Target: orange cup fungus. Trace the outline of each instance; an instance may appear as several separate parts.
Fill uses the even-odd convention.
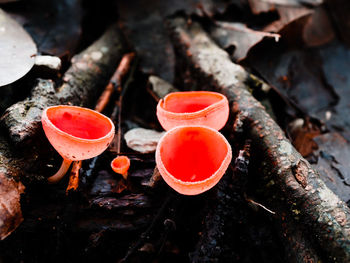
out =
[[[114,172],[122,175],[124,179],[127,179],[127,175],[130,165],[130,159],[126,156],[117,156],[111,163],[111,167]]]
[[[113,123],[109,118],[98,112],[90,109],[74,106],[59,105],[46,108],[43,112],[41,121],[45,133],[50,143],[63,158],[63,162],[58,172],[54,175],[48,178],[48,181],[52,183],[58,182],[66,173],[72,161],[75,161],[87,159],[94,157],[102,153],[110,144],[115,134],[115,128]]]
[[[229,113],[229,104],[227,98],[223,95],[217,92],[201,91],[191,91],[187,92],[174,92],[169,94],[159,101],[157,108],[157,116],[160,123],[165,130],[169,130],[174,127],[186,125],[201,125],[210,127],[217,130],[223,128],[228,119]]]
[[[157,146],[156,155],[156,161],[159,172],[168,185],[181,194],[190,195],[196,195],[208,190],[217,184],[225,172],[232,159],[232,152],[231,147],[223,135],[216,130],[205,126],[179,126],[168,131],[160,140]]]

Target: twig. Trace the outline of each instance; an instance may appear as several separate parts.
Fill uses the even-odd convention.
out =
[[[82,166],[82,161],[75,161],[74,163],[73,161],[72,169],[71,169],[69,181],[68,186],[66,190],[66,193],[67,195],[70,190],[77,190],[77,189],[79,185],[79,172]]]
[[[252,203],[254,205],[258,206],[262,208],[268,212],[274,215],[277,213],[267,208],[263,205],[251,199],[247,198],[246,201]]]
[[[158,183],[161,179],[161,176],[157,167],[157,165],[154,169],[154,171],[151,177],[147,183],[145,185],[149,187],[154,188]]]
[[[102,112],[105,108],[109,102],[110,99],[114,91],[117,90],[119,93],[121,90],[121,83],[124,76],[126,75],[130,68],[130,66],[135,56],[135,53],[129,53],[124,55],[121,61],[105,89],[99,98],[96,105],[95,110],[99,112]]]
[[[157,103],[158,103],[160,99],[156,94],[151,88],[147,87],[146,90]]]
[[[121,82],[117,88],[117,91],[119,96],[117,100],[116,101],[111,118],[115,123],[117,118],[117,128],[116,135],[113,140],[109,147],[109,151],[114,152],[118,155],[120,155],[121,147],[121,140],[122,130],[121,126],[122,118],[122,107],[124,95],[126,92],[132,80],[134,72],[136,68],[137,63],[133,63],[133,66],[128,65],[128,71],[130,71],[129,77],[124,85],[124,87],[121,86]]]
[[[154,100],[158,102],[161,98],[172,92],[176,92],[180,91],[176,89],[173,85],[162,79],[158,77],[154,76],[150,76],[148,80],[149,84],[147,88],[147,92],[154,98]],[[161,179],[161,176],[157,167],[155,167],[154,171],[150,179],[146,185],[152,188],[154,188],[158,183]]]
[[[130,66],[135,56],[135,53],[129,53],[124,55],[104,91],[103,91],[96,104],[95,111],[102,112],[110,101],[111,96],[116,89],[120,94],[121,90],[121,83],[124,76],[126,75],[130,68]],[[67,188],[66,193],[73,189],[74,191],[78,188],[79,182],[79,172],[83,162],[79,161],[80,162],[73,162],[73,166],[70,175],[69,183]],[[118,121],[118,130],[117,137],[121,128]],[[119,101],[121,97],[120,95],[118,101]],[[120,151],[120,145],[119,147],[119,153]]]

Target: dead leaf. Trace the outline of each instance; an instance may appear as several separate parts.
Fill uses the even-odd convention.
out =
[[[314,140],[317,143],[319,150],[314,153],[319,157],[317,163],[312,165],[320,172],[321,177],[328,187],[338,195],[343,201],[348,202],[350,199],[350,146],[348,141],[342,136],[336,132],[332,132],[315,137]]]
[[[2,173],[0,171],[0,240],[4,239],[14,231],[23,220],[21,209],[20,200],[20,196],[24,191],[24,187],[21,183],[7,177]]]
[[[350,1],[346,0],[328,0],[324,1],[326,2],[328,9],[327,11],[329,11],[334,21],[340,35],[343,40],[347,45],[348,46],[350,46],[350,28],[349,17],[350,5]]]
[[[306,45],[310,47],[315,46],[320,46],[325,44],[331,41],[335,37],[335,33],[327,12],[323,6],[315,9],[315,12],[306,19],[302,33],[303,40]]]
[[[305,16],[313,14],[313,10],[309,8],[304,7],[284,6],[278,6],[276,9],[279,15],[280,19],[273,22],[265,27],[263,30],[267,32],[274,32],[278,33],[279,32],[292,22]]]
[[[11,8],[11,5],[5,9],[9,14],[27,30],[34,40],[37,45],[39,53],[57,56],[61,58],[66,56],[68,60],[75,52],[79,44],[81,33],[82,13],[83,13],[81,1],[77,0],[47,0],[43,1],[39,0],[32,0],[30,1],[23,1],[16,6]]]
[[[37,54],[37,50],[36,46],[34,42],[30,36],[18,23],[7,15],[4,11],[0,9],[0,79],[0,86],[4,86],[13,82],[24,76],[32,67],[35,61],[35,55]]]
[[[275,11],[275,6],[270,3],[258,0],[248,0],[249,5],[253,14],[258,15],[261,13],[272,12],[270,11]]]
[[[310,116],[321,119],[324,114],[325,109],[331,109],[333,105],[337,103],[338,97],[333,88],[324,77],[323,64],[323,59],[317,50],[288,48],[280,40],[280,43],[266,43],[254,49],[248,56],[249,63],[255,70],[259,72],[268,83],[278,90],[281,95],[293,105],[303,112]]]
[[[329,129],[335,130],[339,132],[350,142],[350,107],[348,99],[350,95],[350,80],[349,76],[350,68],[350,49],[345,45],[337,41],[320,49],[319,53],[323,61],[322,65],[325,81],[333,88],[335,93],[337,96],[337,100],[333,103],[332,107],[328,107],[323,110],[319,118],[326,123]]]
[[[319,5],[323,3],[323,0],[260,0],[267,3],[279,5],[294,6],[310,5],[314,6]]]
[[[306,157],[313,153],[314,151],[318,149],[317,143],[312,139],[317,136],[321,133],[319,128],[308,120],[304,121],[303,119],[296,119],[296,120],[289,124],[289,128],[292,140],[292,142],[294,146],[300,153],[303,157]]]
[[[20,1],[21,0],[0,0],[0,4],[8,3]]]
[[[171,83],[174,81],[175,57],[174,51],[164,22],[165,18],[179,11],[183,11],[189,15],[195,13],[199,15],[207,15],[211,16],[217,13],[223,12],[230,3],[235,2],[231,0],[227,1],[221,0],[217,1],[211,0],[180,0],[174,1],[152,0],[152,4],[146,0],[136,0],[134,1],[118,1],[118,9],[123,30],[127,38],[135,45],[135,49],[140,59],[140,64],[141,70],[148,74],[154,74]]]
[[[321,0],[253,0],[248,0],[251,10],[253,14],[258,15],[261,13],[272,12],[277,12],[280,18],[276,20],[264,27],[263,31],[268,32],[274,32],[279,33],[283,30],[294,31],[296,26],[294,24],[289,28],[285,28],[293,22],[305,17],[311,16],[315,12],[315,8],[321,5],[323,1]],[[325,14],[320,12],[316,17],[307,22],[308,24],[308,29],[306,35],[310,37],[311,33],[316,36],[321,34],[323,38],[326,33],[328,33],[329,28],[328,25],[330,24],[327,18],[328,17],[323,15]],[[299,27],[305,27],[305,21],[301,21],[302,25],[296,25]],[[327,26],[325,31],[321,31],[323,30],[323,26]],[[317,23],[321,22],[321,24]]]
[[[277,43],[281,35],[278,34],[259,31],[256,31],[249,28],[244,24],[240,23],[235,23],[221,22],[217,21],[211,31],[211,36],[218,42],[220,46],[226,49],[230,48],[232,46],[236,47],[233,52],[232,57],[235,61],[239,61],[245,58],[249,50],[255,45],[261,41],[264,37],[274,38]]]

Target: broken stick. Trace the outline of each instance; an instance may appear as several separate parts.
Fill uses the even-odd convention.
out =
[[[135,56],[135,53],[129,53],[124,55],[119,64],[116,70],[102,93],[99,98],[96,105],[95,110],[99,112],[102,112],[108,104],[113,93],[117,88],[119,93],[121,92],[121,84],[123,77],[128,73],[131,64]],[[71,190],[77,190],[79,183],[79,172],[82,165],[82,161],[73,162],[73,163],[70,175],[69,182],[66,192],[67,194]],[[118,128],[118,132],[120,132],[119,130]],[[119,123],[118,126],[119,128]]]

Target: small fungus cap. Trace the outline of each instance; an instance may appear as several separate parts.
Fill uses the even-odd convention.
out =
[[[111,165],[112,170],[117,173],[122,175],[127,173],[130,166],[130,159],[126,156],[119,156],[112,160]]]
[[[160,123],[165,130],[169,130],[177,126],[186,126],[201,125],[208,126],[214,129],[219,130],[224,127],[228,119],[229,113],[229,104],[227,98],[220,93],[207,91],[190,91],[186,92],[174,92],[169,94],[159,101],[157,108],[157,116]]]
[[[232,152],[231,147],[223,135],[216,130],[205,126],[178,126],[168,131],[161,139],[158,144],[156,152],[156,164],[161,175],[168,185],[181,194],[190,195],[194,195],[199,194],[215,186],[224,174],[232,158]]]
[[[52,145],[63,158],[74,161],[92,158],[100,154],[108,147],[114,136],[115,132],[115,128],[113,123],[109,118],[102,114],[90,109],[76,106],[59,105],[46,108],[43,112],[42,117],[42,124],[45,134]]]

